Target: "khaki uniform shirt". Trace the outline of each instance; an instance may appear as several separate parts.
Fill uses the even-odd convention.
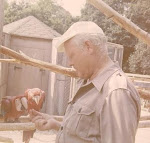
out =
[[[64,118],[62,125],[59,131],[56,139],[56,143],[134,143],[135,139],[135,136],[140,116],[140,99],[138,94],[133,85],[127,78],[120,68],[116,64],[112,64],[112,65],[108,67],[95,78],[92,81],[85,84],[82,84],[73,99],[70,100]]]

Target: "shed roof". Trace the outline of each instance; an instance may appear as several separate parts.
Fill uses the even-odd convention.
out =
[[[33,16],[28,16],[28,17],[21,19],[17,21],[11,23],[4,26],[3,32],[6,33],[13,35],[29,37],[40,38],[48,39],[52,39],[56,37],[60,36],[60,34],[42,22]]]

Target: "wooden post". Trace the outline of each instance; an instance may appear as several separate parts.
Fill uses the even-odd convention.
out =
[[[0,45],[2,45],[3,29],[3,25],[4,11],[4,0],[0,0]],[[0,63],[0,101],[2,97],[2,64],[4,63]],[[2,57],[0,54],[0,59]],[[1,108],[0,111],[1,113]]]
[[[145,43],[150,46],[150,34],[141,29],[136,25],[128,19],[125,17],[124,17],[109,6],[101,0],[87,0],[87,1],[98,9],[104,14],[108,17],[110,18],[116,23],[122,27],[135,36],[141,40]]]
[[[3,23],[4,19],[3,21],[4,15],[4,1],[2,0],[0,0],[0,45],[2,45],[2,37],[3,27]]]
[[[49,81],[48,86],[51,88],[48,88],[48,93],[46,105],[46,113],[50,114],[54,114],[54,92],[55,88],[56,74],[54,72],[50,72],[49,75],[49,79],[48,83]],[[56,65],[57,61],[56,63],[57,59],[57,49],[55,47],[56,42],[58,41],[57,38],[54,38],[52,42],[52,50],[51,55],[52,59],[51,63],[55,65]]]

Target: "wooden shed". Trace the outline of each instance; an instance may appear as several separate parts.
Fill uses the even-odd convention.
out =
[[[48,62],[52,62],[52,39],[58,36],[60,36],[60,34],[34,17],[30,16],[25,18],[9,24],[4,26],[3,32],[4,34],[3,45],[8,47],[18,52],[21,51],[27,55],[33,58]],[[3,64],[3,80],[2,78],[3,83],[1,86],[1,96],[13,96],[21,94],[23,94],[26,89],[29,88],[34,88],[36,87],[41,89],[48,93],[48,88],[52,88],[49,82],[49,78],[51,78],[48,71],[34,67],[26,65],[20,64],[6,64],[6,62],[4,66]],[[43,110],[44,111],[46,112],[46,109],[49,104],[50,100],[47,95],[47,97],[45,106]]]

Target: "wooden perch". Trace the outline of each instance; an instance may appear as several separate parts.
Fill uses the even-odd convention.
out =
[[[146,121],[140,121],[138,127],[139,128],[150,128],[150,121],[148,120]]]
[[[89,0],[87,1],[98,9],[104,14],[108,17],[110,18],[116,23],[122,27],[135,36],[150,46],[150,34],[141,29],[136,25],[128,19],[125,17],[124,17],[117,12],[101,0]]]
[[[140,116],[139,128],[150,128],[150,116],[142,116],[141,118]],[[63,120],[63,116],[54,116],[55,119],[59,121],[62,121]],[[27,122],[27,120],[30,121],[28,116],[26,119]]]
[[[35,124],[30,122],[27,123],[0,123],[0,131],[9,131],[22,130],[26,131],[30,130],[34,130],[35,128]],[[140,118],[139,126],[137,127],[142,128],[150,128],[150,116],[144,116]],[[56,120],[61,121],[62,121],[63,117],[64,116],[54,116]],[[29,121],[30,121],[29,118],[30,117],[24,117],[26,121],[26,122]]]
[[[37,129],[35,128],[35,124],[30,122],[30,120],[29,116],[21,116],[19,119],[19,121],[22,123],[4,123],[4,121],[0,123],[0,131],[8,131],[23,130],[25,131]],[[63,120],[63,116],[53,116],[55,120],[56,119],[58,121],[62,121]]]
[[[13,63],[20,63],[20,62],[14,59],[0,59],[0,62]]]
[[[146,115],[148,116],[142,116],[140,117],[140,121],[146,120],[150,120],[150,115]]]
[[[30,122],[30,120],[28,116],[21,116],[19,119],[19,121],[24,122]],[[140,121],[149,120],[150,120],[150,115],[146,115],[148,116],[142,116],[140,117]],[[53,116],[55,120],[56,119],[58,121],[63,121],[63,116]]]
[[[148,90],[143,89],[139,88],[137,88],[137,89],[139,93],[141,98],[148,100],[150,100],[150,91]]]
[[[37,67],[44,69],[51,70],[53,72],[59,73],[69,76],[73,77],[77,77],[76,72],[76,71],[71,68],[66,68],[62,66],[56,65],[50,63],[35,59],[29,57],[23,53],[21,53],[23,52],[19,53],[6,47],[2,46],[0,46],[0,53],[5,54],[3,55],[8,55],[10,57],[15,58],[11,60],[13,61],[10,60],[11,63],[12,62],[21,63]],[[9,62],[9,60],[7,59],[6,60],[2,60],[0,61],[4,62],[2,61]]]
[[[35,130],[36,128],[35,129],[35,124],[30,122],[26,123],[0,123],[0,131],[7,131],[22,130],[27,131],[31,130]]]

